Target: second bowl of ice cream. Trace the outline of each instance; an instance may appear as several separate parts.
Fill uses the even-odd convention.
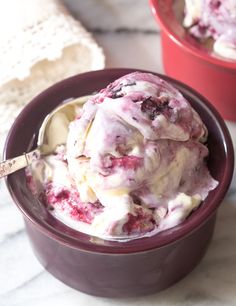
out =
[[[236,42],[235,38],[236,24],[236,6],[235,1],[193,0],[174,0],[162,1],[150,0],[152,10],[161,28],[162,48],[162,53],[165,71],[169,75],[189,85],[197,90],[211,101],[225,119],[236,121],[236,105],[234,97],[236,93],[235,85],[236,79]]]
[[[211,239],[214,227],[216,211],[226,192],[232,176],[233,162],[232,144],[225,124],[213,107],[203,98],[184,85],[166,77],[142,71],[134,71],[126,69],[113,69],[82,74],[63,81],[53,86],[34,99],[23,111],[17,119],[9,134],[5,150],[7,159],[33,148],[36,144],[34,140],[45,116],[66,100],[90,95],[83,107],[77,107],[73,117],[68,121],[66,142],[60,143],[52,153],[37,160],[26,171],[22,170],[9,176],[6,182],[14,200],[23,213],[27,230],[35,253],[40,262],[55,276],[72,287],[91,294],[105,296],[130,296],[156,292],[169,286],[191,271],[203,256]],[[54,129],[55,134],[61,132],[64,125],[57,121],[58,130]],[[60,116],[61,123],[67,122],[66,116]]]

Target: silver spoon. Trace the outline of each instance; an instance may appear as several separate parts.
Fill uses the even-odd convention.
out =
[[[31,152],[25,153],[20,156],[4,161],[0,163],[0,178],[10,174],[31,164],[33,160],[34,160],[41,156],[50,154],[55,150],[58,145],[66,143],[69,123],[78,115],[83,105],[91,96],[84,96],[65,103],[61,104],[50,113],[46,116],[40,128],[38,136],[37,144],[37,148]]]

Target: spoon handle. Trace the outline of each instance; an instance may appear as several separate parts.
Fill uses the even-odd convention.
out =
[[[40,155],[39,150],[37,149],[28,153],[24,153],[23,155],[10,159],[6,160],[7,161],[0,162],[0,178],[1,178],[10,174],[31,164],[33,160],[37,159]]]

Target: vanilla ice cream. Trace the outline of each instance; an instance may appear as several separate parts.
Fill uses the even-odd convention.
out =
[[[221,56],[232,60],[236,60],[236,0],[185,0],[185,9],[184,26],[189,28],[190,33],[194,36],[200,39],[213,38],[214,40],[213,49],[215,53]]]
[[[88,100],[74,120],[70,122],[68,135],[66,144],[58,146],[55,152],[34,162],[27,172],[32,190],[37,190],[50,212],[57,218],[69,226],[88,234],[110,240],[134,239],[155,234],[161,231],[180,224],[207,197],[208,193],[216,187],[218,183],[210,176],[205,160],[209,153],[205,144],[207,139],[207,130],[199,116],[180,92],[167,82],[154,75],[146,73],[135,72],[124,76],[112,83]]]

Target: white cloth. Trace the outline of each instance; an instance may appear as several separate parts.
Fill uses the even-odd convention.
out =
[[[78,73],[104,68],[104,55],[102,50],[96,43],[91,36],[82,26],[78,21],[73,18],[62,4],[57,0],[0,0],[0,81],[0,137],[7,131],[22,108],[26,104],[39,92],[56,82],[62,79]]]

